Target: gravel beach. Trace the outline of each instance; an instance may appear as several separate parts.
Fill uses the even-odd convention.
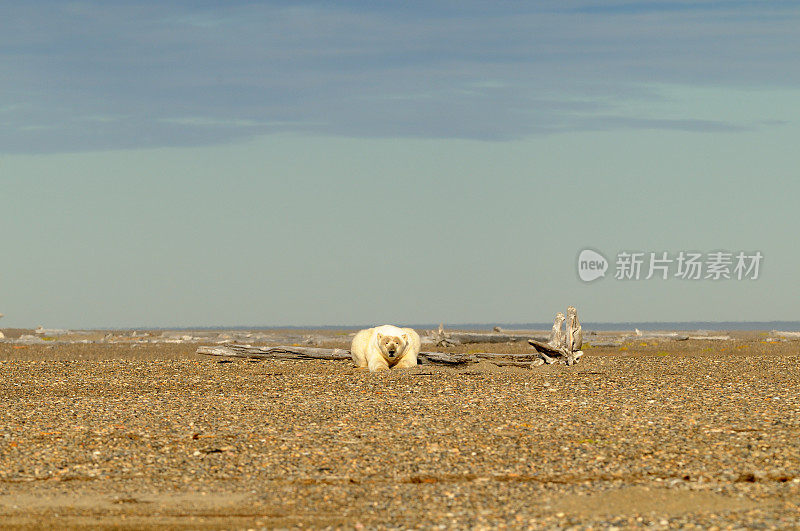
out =
[[[765,333],[738,333],[729,341],[632,341],[620,347],[588,348],[578,366],[500,367],[484,362],[460,368],[434,366],[372,374],[338,361],[266,361],[228,360],[195,354],[197,344],[0,344],[0,525],[4,528],[167,528],[171,529],[328,528],[629,528],[800,528],[800,341],[765,342]],[[530,352],[526,344],[465,345],[449,351]],[[348,347],[347,340],[332,333],[328,346]]]

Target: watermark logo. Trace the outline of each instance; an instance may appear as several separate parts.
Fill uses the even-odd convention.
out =
[[[605,276],[605,272],[608,270],[609,264],[605,257],[599,253],[591,249],[583,249],[578,256],[578,272],[580,279],[586,282],[590,282]]]
[[[653,278],[664,280],[672,278],[684,280],[758,280],[764,256],[760,251],[750,252],[717,251],[706,253],[690,251],[681,251],[675,254],[671,254],[665,251],[653,252],[623,251],[616,254],[614,280],[649,280]],[[580,252],[578,260],[578,275],[583,282],[590,282],[605,276],[609,264],[603,255],[591,249],[585,249]]]

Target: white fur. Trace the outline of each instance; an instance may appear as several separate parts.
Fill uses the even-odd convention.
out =
[[[351,348],[351,356],[356,367],[369,368],[372,372],[392,368],[405,368],[417,366],[417,358],[420,348],[420,337],[412,328],[401,328],[391,325],[384,325],[359,331],[354,337]],[[391,356],[386,349],[381,347],[380,337],[398,338],[398,348],[395,355]]]

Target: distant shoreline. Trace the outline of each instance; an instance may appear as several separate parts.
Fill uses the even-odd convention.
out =
[[[740,322],[730,321],[713,322],[709,321],[686,321],[684,322],[588,322],[582,323],[582,327],[586,330],[606,331],[629,330],[637,329],[650,331],[659,330],[712,330],[716,331],[727,330],[747,331],[752,330],[765,330],[800,331],[800,321],[744,321]],[[497,327],[506,330],[548,330],[554,326],[552,322],[536,323],[445,323],[445,328],[450,329],[483,330],[491,330]],[[374,324],[356,325],[289,326],[243,327],[188,327],[187,330],[242,330],[261,329],[266,330],[287,329],[356,330],[375,325]],[[417,323],[406,325],[416,329],[438,329],[439,323],[433,323],[421,324]]]
[[[683,331],[703,330],[716,331],[769,331],[773,330],[790,331],[800,331],[800,321],[650,321],[646,322],[582,322],[583,329],[587,331],[621,331],[638,329],[644,331]],[[290,325],[268,326],[261,325],[241,326],[159,326],[72,328],[74,330],[233,330],[356,330],[372,326],[378,323],[354,325]],[[445,323],[445,329],[474,330],[491,330],[498,326],[504,330],[549,330],[553,323]],[[426,330],[438,328],[439,323],[405,324],[413,328]]]

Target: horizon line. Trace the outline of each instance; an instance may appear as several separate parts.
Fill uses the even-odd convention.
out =
[[[611,330],[620,330],[637,328],[647,330],[695,330],[707,328],[717,330],[771,330],[781,326],[800,330],[800,320],[725,321],[588,321],[581,324],[584,329]],[[81,331],[120,330],[278,330],[284,329],[293,330],[357,330],[376,326],[376,324],[292,325],[228,325],[146,326],[70,327],[64,329]],[[553,323],[545,322],[511,323],[495,322],[474,322],[472,323],[461,323],[445,324],[445,329],[491,329],[495,327],[510,330],[549,330]],[[417,329],[438,329],[439,323],[413,323],[404,326]],[[0,329],[36,329],[36,327],[12,327],[1,327]]]

